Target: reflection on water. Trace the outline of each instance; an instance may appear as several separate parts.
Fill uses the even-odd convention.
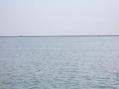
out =
[[[15,37],[13,38],[0,38],[0,89],[119,89],[119,45],[119,37],[48,37],[50,38],[44,37]]]

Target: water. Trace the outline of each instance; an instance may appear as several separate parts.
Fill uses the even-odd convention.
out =
[[[0,89],[119,89],[119,37],[1,37],[0,40]]]

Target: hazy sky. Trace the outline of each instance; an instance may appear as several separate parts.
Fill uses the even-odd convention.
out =
[[[111,34],[111,35],[115,34],[119,34],[119,0],[0,0],[0,35],[81,35],[85,34],[86,35],[93,34],[97,35]]]

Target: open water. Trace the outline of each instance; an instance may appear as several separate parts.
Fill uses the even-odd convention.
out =
[[[0,37],[0,89],[119,89],[119,37]]]

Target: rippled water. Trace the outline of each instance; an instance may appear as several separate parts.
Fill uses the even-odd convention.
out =
[[[0,89],[119,89],[119,37],[1,37],[0,40]]]

